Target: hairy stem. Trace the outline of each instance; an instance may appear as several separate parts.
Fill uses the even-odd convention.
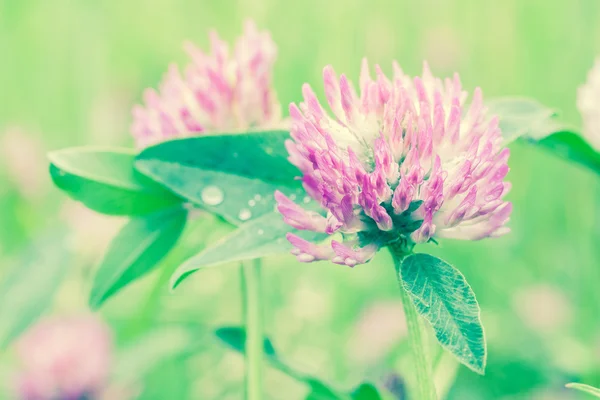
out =
[[[399,244],[389,246],[394,260],[397,276],[399,282],[401,297],[405,314],[409,337],[409,341],[413,358],[413,362],[417,383],[417,391],[415,399],[424,400],[437,400],[435,386],[431,372],[431,365],[426,341],[427,337],[420,320],[419,316],[410,296],[403,286],[400,270],[402,262],[412,249]]]
[[[262,383],[263,357],[263,343],[264,339],[263,326],[262,294],[261,279],[261,263],[259,259],[243,261],[241,265],[242,281],[242,289],[244,313],[246,328],[246,341],[245,345],[246,363],[246,400],[263,400]]]

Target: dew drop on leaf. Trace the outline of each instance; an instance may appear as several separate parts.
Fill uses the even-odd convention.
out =
[[[208,186],[201,191],[201,197],[202,201],[208,205],[214,206],[218,205],[222,203],[224,199],[224,195],[222,190],[215,186]]]
[[[311,200],[312,199],[308,196],[306,196],[303,198],[303,202],[306,204],[310,202]]]
[[[254,207],[256,204],[255,200],[252,200],[252,199],[248,201],[248,205],[251,207]]]
[[[260,194],[256,194],[254,197],[254,200],[258,202],[259,201],[263,198],[262,197]]]
[[[290,200],[294,201],[296,198],[297,197],[296,194],[291,194],[289,197]]]
[[[260,229],[257,231],[258,236],[259,235],[263,235],[264,234],[264,230]]]
[[[238,217],[241,221],[245,221],[251,218],[252,215],[250,210],[246,209],[242,209],[239,213]]]

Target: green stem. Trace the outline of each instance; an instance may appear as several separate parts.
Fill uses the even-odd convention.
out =
[[[417,384],[417,395],[414,399],[423,400],[437,400],[435,387],[431,372],[431,366],[426,341],[427,337],[420,320],[416,309],[409,294],[405,289],[403,285],[400,270],[402,262],[411,250],[399,245],[389,247],[394,260],[397,276],[400,286],[401,299],[403,304],[409,337],[409,341],[413,358],[413,364],[416,376]]]
[[[262,385],[263,355],[263,344],[264,340],[263,325],[262,294],[260,270],[261,270],[261,263],[259,259],[243,261],[241,265],[242,279],[242,287],[244,314],[246,327],[246,341],[245,345],[246,363],[246,400],[263,400]]]

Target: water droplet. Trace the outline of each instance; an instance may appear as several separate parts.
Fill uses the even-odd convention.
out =
[[[263,229],[259,229],[257,232],[258,235],[262,235],[264,234],[264,230]]]
[[[306,196],[303,198],[303,202],[306,204],[310,202],[311,200],[312,199],[308,196]]]
[[[271,147],[266,147],[265,150],[266,153],[270,155],[271,154],[273,154],[273,148]]]
[[[214,206],[218,205],[222,203],[224,199],[224,195],[222,190],[215,186],[208,186],[201,191],[201,197],[202,201],[208,205]]]
[[[296,194],[291,194],[289,197],[290,200],[294,201],[296,198],[297,197]]]
[[[238,217],[241,221],[245,221],[251,218],[252,215],[250,210],[246,209],[242,209],[239,213]]]
[[[260,201],[262,198],[263,197],[259,194],[257,194],[254,196],[254,200],[256,201]]]
[[[236,158],[240,155],[236,152],[234,152],[232,155],[233,158]]]
[[[248,205],[251,207],[254,207],[256,204],[255,200],[252,200],[252,199],[248,201]]]

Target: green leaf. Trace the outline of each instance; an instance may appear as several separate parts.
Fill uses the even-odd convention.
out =
[[[171,278],[171,287],[175,288],[186,278],[191,274],[202,268],[240,260],[260,258],[269,255],[289,252],[291,246],[285,238],[287,232],[292,232],[309,241],[318,241],[324,239],[326,235],[309,231],[298,231],[292,228],[284,222],[280,214],[276,212],[272,212],[243,225],[213,245],[208,247],[179,266]]]
[[[321,382],[317,380],[313,379],[307,379],[305,383],[309,384],[310,391],[305,400],[332,400],[347,399],[348,396],[339,393],[333,390]]]
[[[194,137],[167,141],[147,149],[138,156],[135,166],[141,172],[178,195],[222,217],[229,222],[235,225],[260,216],[273,210],[275,203],[273,194],[276,189],[291,193],[304,196],[300,181],[294,179],[301,174],[298,169],[287,161],[288,155],[283,142],[290,137],[287,131],[270,131]]]
[[[130,320],[125,329],[124,335],[139,335],[145,331],[160,318],[157,311],[160,307],[163,299],[169,292],[169,280],[176,267],[205,247],[207,243],[221,237],[235,229],[229,224],[206,212],[200,213],[191,209],[183,231],[174,246],[155,268],[160,270],[156,277],[144,303],[137,311],[135,319]]]
[[[539,145],[544,148],[551,151],[558,156],[565,159],[579,164],[590,169],[600,175],[600,154],[585,141],[579,134],[568,131],[559,131],[548,136],[533,143]]]
[[[484,374],[486,359],[486,346],[483,328],[480,318],[480,310],[475,295],[462,274],[455,268],[439,258],[426,254],[411,254],[404,259],[400,267],[399,276],[405,289],[409,294],[417,310],[431,325],[440,344],[451,353],[457,357],[459,361],[477,373]]]
[[[584,384],[578,383],[577,383],[570,383],[565,386],[568,388],[575,389],[580,391],[594,396],[598,398],[600,398],[600,389]]]
[[[362,383],[358,388],[353,391],[352,396],[352,400],[381,400],[381,396],[375,386],[369,383]]]
[[[499,119],[499,123],[506,145],[522,136],[539,139],[546,136],[554,132],[556,127],[549,123],[556,114],[555,110],[551,109],[532,99],[516,97],[505,97],[490,100],[486,103],[491,114],[498,115]]]
[[[133,218],[126,224],[112,241],[109,248],[96,273],[89,301],[90,307],[97,308],[106,300],[128,284],[152,270],[176,243],[186,223],[187,212],[184,208],[179,207],[163,211],[144,217]]]
[[[499,116],[500,125],[506,144],[520,138],[529,143],[550,151],[560,157],[588,168],[595,172],[600,174],[600,153],[589,144],[577,129],[559,120],[556,116],[556,112],[534,100],[525,98],[497,98],[487,103],[490,112]]]
[[[101,213],[112,215],[143,215],[160,210],[181,202],[179,198],[135,171],[133,165],[135,158],[133,151],[126,149],[102,149],[81,147],[55,151],[48,154],[50,162],[50,173],[55,185],[67,193],[70,197],[81,202],[91,209]]]
[[[245,330],[238,327],[222,327],[215,330],[215,334],[217,337],[219,339],[230,347],[234,350],[243,354],[246,340],[246,334]],[[275,350],[269,338],[265,338],[264,341],[263,351],[266,356],[276,358]]]
[[[64,249],[65,235],[61,230],[55,229],[36,240],[29,246],[11,270],[6,275],[0,285],[0,348],[4,348],[14,339],[27,329],[31,324],[37,320],[50,305],[68,270],[68,252]]]

